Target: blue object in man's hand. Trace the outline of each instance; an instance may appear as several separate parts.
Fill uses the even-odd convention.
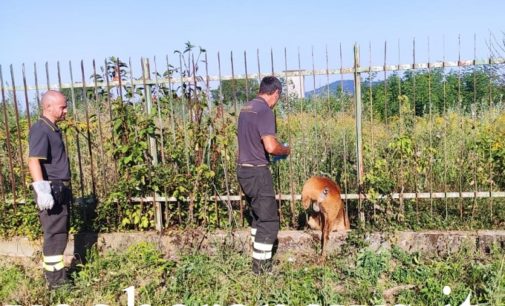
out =
[[[272,155],[271,162],[273,162],[274,163],[278,161],[283,160],[287,158],[287,155],[274,155],[273,157]]]

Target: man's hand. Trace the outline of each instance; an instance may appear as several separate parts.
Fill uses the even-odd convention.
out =
[[[275,163],[275,162],[286,159],[288,156],[290,152],[290,149],[288,144],[287,143],[283,143],[282,146],[284,150],[288,149],[287,154],[277,155],[273,155],[271,159],[271,162]]]
[[[45,181],[43,180],[41,181],[36,181],[32,183],[32,185],[36,194],[36,203],[39,210],[51,209],[54,205],[54,201],[53,197],[51,193],[51,186],[49,181]]]
[[[289,155],[291,150],[290,150],[289,146],[284,146],[278,142],[275,136],[269,135],[267,135],[263,137],[262,138],[265,150],[270,154],[275,155]]]

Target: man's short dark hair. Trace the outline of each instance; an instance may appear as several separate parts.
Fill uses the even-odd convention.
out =
[[[282,85],[279,79],[273,76],[268,76],[263,78],[260,84],[259,94],[272,94],[277,90],[279,90],[279,93],[282,93]]]

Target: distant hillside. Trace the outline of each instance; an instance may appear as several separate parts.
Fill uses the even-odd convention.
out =
[[[353,94],[354,92],[354,81],[352,80],[343,80],[342,82],[339,80],[329,84],[329,88],[330,94],[335,94],[339,91],[342,84],[343,84],[343,91],[348,94]],[[327,86],[325,85],[314,90],[305,92],[305,98],[309,98],[314,95],[325,95],[327,91]]]

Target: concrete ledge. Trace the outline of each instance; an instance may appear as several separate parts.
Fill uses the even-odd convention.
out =
[[[177,256],[181,251],[199,251],[211,253],[224,246],[247,252],[250,250],[250,238],[248,229],[233,231],[208,231],[200,229],[166,232],[161,235],[156,232],[107,233],[103,234],[89,233],[76,234],[71,236],[65,252],[66,261],[69,262],[74,256],[84,258],[86,251],[95,245],[100,252],[124,250],[131,245],[142,242],[148,242],[156,244],[167,257]],[[366,235],[366,240],[372,249],[376,250],[382,248],[389,249],[393,244],[408,252],[419,252],[426,255],[438,256],[455,252],[464,247],[489,253],[493,245],[505,251],[505,230],[484,230],[480,231],[435,231],[383,233],[375,232]],[[278,253],[315,253],[320,243],[320,231],[281,231],[278,236],[279,240]],[[7,240],[0,240],[0,256],[12,256],[31,257],[38,256],[41,252],[41,240],[31,241],[24,237],[17,237]],[[335,232],[330,235],[329,252],[337,250],[345,243],[348,232]]]

